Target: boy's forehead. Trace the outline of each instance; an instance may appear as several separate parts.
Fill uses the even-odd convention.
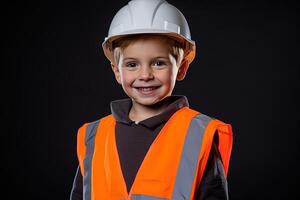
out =
[[[152,55],[159,55],[164,54],[162,55],[167,55],[170,53],[169,49],[169,45],[165,42],[156,38],[148,38],[146,39],[138,39],[130,42],[127,47],[124,48],[123,51],[124,56],[128,54],[132,54],[141,55],[145,54]]]
[[[129,45],[127,46],[132,45],[147,45],[149,46],[154,45],[158,45],[162,47],[168,47],[169,45],[169,44],[165,39],[156,37],[149,37],[147,38],[138,38],[134,40],[129,41]]]

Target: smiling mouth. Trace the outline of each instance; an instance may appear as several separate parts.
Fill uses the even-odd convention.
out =
[[[147,95],[151,94],[158,88],[160,87],[158,86],[154,86],[150,87],[134,87],[141,93]]]

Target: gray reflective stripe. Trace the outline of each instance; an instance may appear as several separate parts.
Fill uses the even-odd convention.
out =
[[[131,195],[131,200],[167,200],[169,199],[156,197],[146,195]]]
[[[196,169],[199,155],[202,144],[202,139],[205,130],[208,124],[212,118],[202,114],[199,114],[192,119],[189,126],[188,131],[186,136],[182,153],[176,177],[175,185],[173,190],[172,199],[177,200],[190,199],[193,182],[196,174]]]
[[[91,198],[91,178],[92,162],[93,154],[94,150],[95,136],[99,122],[99,120],[89,124],[86,129],[85,142],[86,148],[86,152],[85,157],[83,161],[84,168],[84,172],[83,183],[84,183],[83,188],[83,200],[90,200]]]

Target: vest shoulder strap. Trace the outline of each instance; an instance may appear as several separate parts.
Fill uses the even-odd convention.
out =
[[[205,129],[205,133],[203,139],[202,150],[200,153],[200,158],[204,157],[204,160],[207,160],[209,155],[212,143],[215,142],[217,146],[220,153],[225,172],[226,177],[227,176],[232,148],[233,140],[232,128],[230,124],[225,123],[217,119],[211,118],[209,116],[210,120]],[[204,114],[199,114],[202,115]]]
[[[83,124],[78,130],[77,135],[77,155],[79,162],[81,173],[84,174],[84,170],[83,161],[87,152],[87,147],[92,151],[94,144],[94,140],[97,132],[97,128],[98,128],[100,122],[105,124],[109,124],[107,123],[113,120],[113,118],[111,114],[110,114],[98,120],[91,122]]]
[[[217,119],[213,118],[199,112],[191,121],[190,129],[191,128],[193,129],[190,131],[197,135],[203,132],[203,136],[201,136],[201,148],[200,153],[198,158],[197,173],[193,188],[192,194],[194,194],[196,188],[198,188],[202,179],[206,166],[210,152],[212,144],[215,142],[218,148],[222,162],[224,167],[225,174],[227,177],[229,166],[229,164],[232,148],[233,139],[232,134],[232,129],[231,125],[223,122]],[[188,109],[191,110],[193,109]]]

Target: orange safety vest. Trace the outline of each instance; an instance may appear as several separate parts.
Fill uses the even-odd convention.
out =
[[[227,175],[232,146],[232,130],[230,125],[202,114],[187,107],[183,107],[173,114],[161,130],[151,145],[138,171],[132,186],[130,192],[128,193],[122,172],[115,140],[115,126],[116,122],[111,114],[95,122],[85,124],[78,130],[78,138],[77,151],[79,162],[81,172],[83,176],[83,192],[84,200],[148,200],[177,199],[175,200],[187,199],[191,200],[195,199],[195,192],[200,184],[206,165],[215,134],[218,134],[218,147],[224,167],[225,175]]]

